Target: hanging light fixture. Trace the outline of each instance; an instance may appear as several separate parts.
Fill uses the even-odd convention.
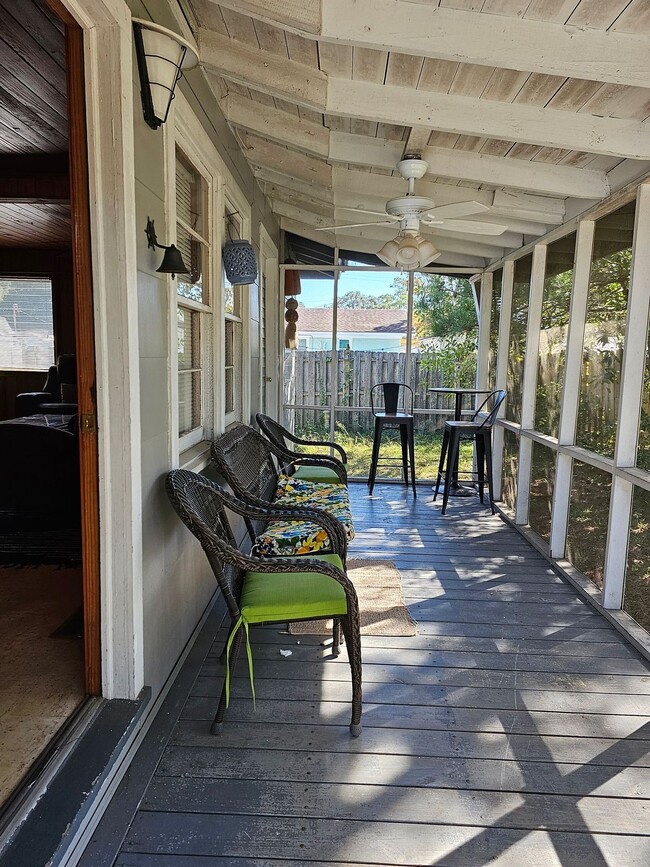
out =
[[[387,264],[394,267],[399,267],[403,270],[413,270],[422,268],[438,258],[441,254],[430,241],[426,240],[417,232],[408,230],[401,233],[396,238],[389,241],[375,254]]]
[[[187,41],[172,31],[152,22],[141,19],[133,19],[133,25],[137,62],[139,71],[144,118],[148,125],[154,129],[166,122],[176,85],[182,74],[182,70],[193,68],[198,64],[199,59],[196,49]]]
[[[180,250],[173,244],[166,246],[158,243],[153,221],[148,217],[145,231],[148,239],[148,248],[154,249],[159,248],[165,250],[162,262],[159,268],[155,269],[160,273],[171,273],[173,278],[177,274],[189,274],[190,270],[184,263]]]

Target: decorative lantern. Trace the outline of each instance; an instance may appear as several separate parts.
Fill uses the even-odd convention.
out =
[[[258,273],[257,261],[255,251],[250,242],[245,240],[229,240],[223,246],[223,262],[227,277],[231,284],[236,285],[256,283]]]

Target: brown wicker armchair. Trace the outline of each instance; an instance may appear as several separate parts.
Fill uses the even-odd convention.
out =
[[[227,432],[212,443],[211,456],[219,472],[223,475],[237,497],[245,502],[267,509],[272,504],[278,483],[278,467],[285,472],[291,468],[292,458],[288,453],[272,443],[252,428],[245,425],[238,425]],[[347,542],[345,531],[339,521],[318,509],[320,514],[328,519],[325,529],[331,541],[336,537],[338,547],[346,550]],[[243,516],[252,542],[254,542],[261,529],[259,522],[251,517],[250,513]],[[319,461],[307,457],[308,462],[319,465]],[[300,506],[299,514],[304,515],[304,507]]]
[[[361,687],[361,648],[358,601],[354,586],[346,574],[341,558],[335,554],[295,558],[260,558],[244,555],[237,549],[224,509],[263,520],[278,516],[278,512],[252,506],[233,497],[204,476],[178,469],[168,473],[166,484],[169,499],[180,518],[200,542],[208,559],[230,614],[231,625],[226,654],[226,677],[212,728],[213,735],[220,732],[229,699],[230,670],[236,663],[242,641],[242,627],[245,634],[254,699],[252,656],[248,639],[248,624],[275,623],[290,620],[319,620],[330,616],[341,625],[346,639],[352,679],[352,710],[350,730],[355,737],[361,733],[362,692]],[[293,516],[293,510],[286,510],[288,518]]]
[[[265,414],[257,413],[256,420],[262,432],[270,441],[274,445],[289,455],[295,468],[295,475],[299,478],[314,482],[339,480],[342,484],[347,484],[347,470],[345,466],[347,456],[344,448],[334,442],[305,440],[295,436],[278,422]],[[341,457],[340,459],[324,453],[304,452],[299,452],[287,445],[287,440],[291,444],[313,447],[326,447],[338,451]],[[315,466],[314,461],[319,462]]]

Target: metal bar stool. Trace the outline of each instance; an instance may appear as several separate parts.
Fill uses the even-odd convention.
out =
[[[438,494],[441,480],[444,475],[443,503],[441,513],[445,515],[455,466],[458,458],[460,443],[462,439],[474,440],[476,444],[477,479],[480,501],[484,502],[485,477],[486,473],[491,511],[495,513],[493,493],[492,442],[492,430],[500,407],[506,395],[505,391],[498,390],[491,393],[476,411],[470,421],[448,421],[445,425],[441,452],[434,494],[434,502]],[[486,408],[491,401],[492,407],[488,414]],[[447,464],[444,470],[446,457]]]
[[[405,485],[409,486],[409,467],[414,497],[416,495],[414,440],[413,390],[405,383],[377,383],[370,391],[371,410],[375,420],[373,445],[368,486],[372,495],[378,466],[394,467],[399,465],[399,459],[387,459],[379,460],[379,456],[382,433],[384,429],[399,429],[402,455],[401,462]],[[384,410],[375,410],[375,392],[381,388],[383,394]],[[398,409],[401,396],[403,401],[403,412]]]

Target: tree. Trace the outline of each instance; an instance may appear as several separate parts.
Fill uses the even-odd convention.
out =
[[[437,338],[444,341],[471,343],[474,349],[478,338],[478,323],[471,285],[467,279],[429,274],[415,277],[414,298],[414,317],[416,332],[420,338]]]
[[[357,290],[351,290],[341,295],[338,300],[338,305],[340,308],[353,309],[405,309],[407,305],[407,287],[396,286],[394,293],[387,293],[376,296],[367,294]]]

